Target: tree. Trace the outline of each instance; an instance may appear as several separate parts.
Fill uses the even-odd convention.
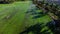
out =
[[[59,23],[60,25],[60,6],[57,4],[53,2],[52,3],[46,2],[45,4],[44,0],[42,1],[40,1],[36,0],[37,1],[33,0],[35,1],[33,1],[35,5],[36,3],[36,7],[43,9],[45,10],[42,12],[46,12],[43,14],[47,14],[53,19],[51,20],[55,20],[53,21],[57,24],[55,25],[57,29],[56,32],[56,33],[60,33],[60,30],[58,32],[58,29],[60,29],[60,26]],[[52,14],[51,15],[51,13],[52,13]],[[51,26],[51,28],[52,28],[52,27]]]

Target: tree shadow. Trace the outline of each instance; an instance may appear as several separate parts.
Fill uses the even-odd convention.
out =
[[[56,20],[54,21],[49,22],[45,25],[48,26],[49,30],[50,28],[51,30],[54,34],[60,34],[60,27],[57,27],[57,23]]]
[[[9,4],[9,2],[1,1],[0,0],[0,4]]]
[[[28,34],[29,32],[33,32],[35,34],[41,34],[41,32],[40,32],[43,27],[41,25],[43,24],[36,24],[34,25],[29,27],[24,31],[19,34],[26,34],[24,33]]]
[[[45,30],[42,32],[41,33],[45,34],[49,34],[51,33],[47,31],[49,30]]]
[[[57,28],[55,22],[53,21],[48,22],[46,25],[42,25],[45,23],[38,23],[34,25],[29,27],[24,31],[18,34],[28,34],[29,32],[33,32],[35,34],[51,34],[52,31],[53,34],[57,34],[60,33],[60,29],[59,31],[60,28]],[[46,30],[45,29],[42,33],[41,30],[46,26],[49,28]],[[51,30],[51,32],[48,31]]]
[[[35,14],[39,14],[37,15],[32,17],[32,19],[35,19],[43,17],[48,14],[44,14],[43,12],[39,12],[37,13],[33,13]]]

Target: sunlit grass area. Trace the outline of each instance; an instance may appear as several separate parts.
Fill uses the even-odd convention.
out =
[[[0,34],[18,34],[24,30],[25,30],[25,27],[28,27],[37,23],[37,21],[41,23],[45,23],[50,21],[49,15],[48,17],[47,15],[38,19],[34,21],[33,20],[32,18],[31,20],[31,15],[29,18],[27,22],[25,24],[24,20],[27,20],[23,18],[25,18],[25,14],[27,13],[25,13],[28,9],[31,3],[32,2],[27,1],[23,2],[21,1],[19,2],[15,2],[11,4],[0,4]]]
[[[24,27],[22,27],[23,26],[23,23],[22,23],[24,18],[25,12],[26,12],[29,6],[29,2],[17,2],[12,4],[2,4],[2,5],[0,5],[1,8],[0,8],[1,10],[0,10],[0,34],[17,34],[17,32],[18,32]],[[8,16],[11,16],[11,17],[8,17]],[[8,18],[6,18],[7,16]],[[12,15],[12,16],[11,16]]]

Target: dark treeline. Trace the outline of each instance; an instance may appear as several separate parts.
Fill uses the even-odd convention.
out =
[[[29,1],[27,0],[0,0],[0,4],[7,4],[17,1]]]

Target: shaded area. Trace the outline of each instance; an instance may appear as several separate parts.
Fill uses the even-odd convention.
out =
[[[1,1],[0,0],[0,4],[9,4],[11,2]]]
[[[42,25],[45,23],[38,23],[34,25],[29,27],[24,31],[18,34],[28,34],[29,32],[33,32],[35,34],[51,34],[52,31],[53,33],[54,34],[59,34],[60,32],[60,27],[56,27],[57,23],[56,25],[55,21],[50,21],[52,22],[49,22],[45,25]],[[41,32],[41,31],[46,25],[48,27],[48,29]],[[48,32],[50,28],[51,32]]]
[[[32,32],[34,34],[51,34],[51,32],[49,32],[49,29],[45,30],[41,32],[41,31],[46,25],[43,24],[45,23],[38,23],[34,25],[29,27],[24,31],[18,34],[29,34],[29,32]]]
[[[34,3],[33,5],[32,3],[31,8],[30,7],[26,13],[32,15],[33,15],[32,19],[35,19],[43,17],[46,15],[48,15],[43,13],[45,12],[41,11],[43,12],[39,11],[40,12],[36,11],[40,9],[38,7],[34,6]],[[33,8],[32,9],[32,7],[33,7]]]
[[[41,33],[40,30],[44,27],[40,25],[43,25],[41,24],[36,24],[34,25],[29,27],[24,31],[19,34],[25,34],[26,33],[27,34],[32,31],[34,34],[40,34]]]
[[[43,17],[47,15],[48,14],[43,14],[43,12],[39,12],[37,13],[38,15],[32,17],[32,19],[35,19]]]
[[[29,27],[24,31],[19,33],[20,34],[29,34],[29,32],[33,32],[33,34],[48,34],[49,33],[50,34],[50,32],[47,31],[49,30],[44,30],[43,32],[39,32],[46,26],[42,24],[45,24],[43,23],[39,23],[35,22],[38,23],[34,25]],[[32,15],[33,17],[31,18],[37,20],[35,19],[40,18],[46,16],[48,14],[44,14],[44,13],[40,11],[39,12],[36,10],[40,10],[35,6],[32,6],[35,8],[32,9],[31,7],[26,13],[26,15]],[[30,16],[25,16],[28,17]],[[26,20],[26,19],[25,18],[25,20]],[[29,23],[29,22],[28,21],[28,23]]]
[[[59,34],[60,32],[60,27],[57,26],[59,26],[57,20],[56,20],[49,22],[45,25],[47,25],[50,30],[51,28],[51,31],[55,34]]]

